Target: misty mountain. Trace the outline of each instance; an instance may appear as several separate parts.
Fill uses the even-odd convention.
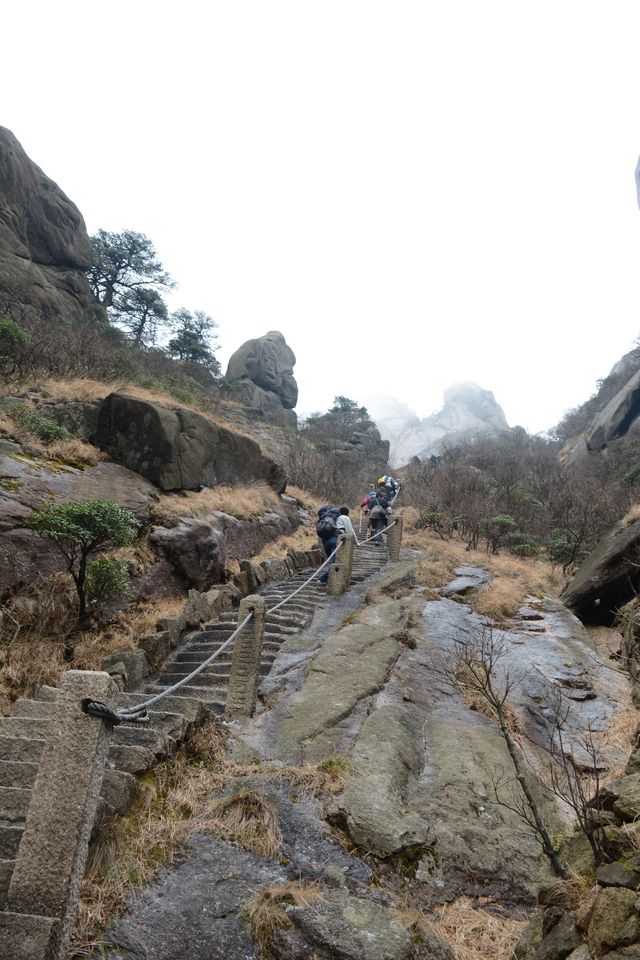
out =
[[[422,419],[406,404],[390,396],[378,396],[368,402],[368,408],[383,438],[390,442],[390,460],[394,467],[406,463],[415,455],[421,459],[441,453],[444,448],[461,440],[479,435],[495,435],[509,428],[505,415],[491,391],[485,390],[473,382],[463,382],[451,386],[444,391],[442,409]]]

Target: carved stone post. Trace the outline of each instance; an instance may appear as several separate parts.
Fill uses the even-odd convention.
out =
[[[254,612],[252,618],[234,640],[231,668],[225,716],[229,718],[244,716],[251,717],[255,708],[259,684],[261,657],[266,615],[266,606],[264,598],[252,594],[242,600],[239,607],[238,622],[242,622],[250,611]]]
[[[389,560],[397,562],[400,558],[400,552],[402,537],[403,519],[401,515],[397,515],[392,518],[393,525],[387,532],[387,543]]]
[[[355,544],[352,537],[345,536],[342,540],[338,548],[335,558],[329,568],[327,587],[327,595],[332,596],[338,596],[350,589],[354,549]]]
[[[113,707],[117,696],[116,686],[108,673],[73,670],[63,674],[51,721],[50,734],[39,765],[7,898],[7,911],[0,926],[0,957],[28,956],[33,960],[59,960],[64,957],[75,918],[80,886],[83,877],[90,835],[98,802],[109,744],[110,726],[102,720],[85,714],[81,706],[86,699],[102,700]],[[21,935],[29,935],[29,947],[22,940]]]

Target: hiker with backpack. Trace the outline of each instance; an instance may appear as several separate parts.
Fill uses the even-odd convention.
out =
[[[339,509],[339,515],[337,521],[338,535],[351,537],[357,545],[359,542],[356,533],[349,515],[350,512],[348,507],[344,506]]]
[[[377,483],[379,488],[383,487],[384,495],[389,503],[393,502],[399,490],[399,484],[393,476],[385,475],[378,479]]]
[[[379,487],[377,494],[369,498],[369,517],[373,540],[371,541],[377,546],[382,546],[381,534],[387,524],[387,519],[390,512],[389,502]]]
[[[337,546],[338,534],[338,527],[337,522],[339,515],[338,510],[330,504],[327,504],[318,510],[318,520],[316,526],[316,531],[321,541],[327,558],[333,553]],[[318,580],[322,583],[327,583],[328,579],[328,568]]]

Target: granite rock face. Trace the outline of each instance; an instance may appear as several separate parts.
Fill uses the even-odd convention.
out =
[[[263,453],[255,441],[216,424],[194,411],[184,408],[169,409],[126,394],[113,393],[106,398],[101,406],[97,430],[97,444],[115,460],[140,474],[164,491],[199,488],[224,483],[229,484],[264,481],[279,493],[286,488],[286,476],[283,469]]]
[[[230,380],[238,382],[241,396],[255,416],[274,422],[295,426],[296,418],[291,412],[297,403],[298,387],[292,372],[296,361],[295,355],[279,331],[271,331],[262,337],[247,341],[231,356],[225,376]]]
[[[638,563],[640,556],[640,521],[636,520],[625,527],[619,522],[601,539],[573,579],[566,588],[561,598],[563,603],[575,612],[582,620],[592,623],[612,624],[620,609],[635,596],[640,582]]]
[[[91,262],[91,245],[82,216],[77,208],[54,182],[29,158],[16,138],[8,129],[0,127],[0,277],[19,283],[19,300],[49,316],[63,315],[66,319],[78,319],[92,298],[85,272]]]
[[[586,442],[588,450],[595,452],[599,452],[605,449],[610,442],[628,433],[640,415],[640,371],[636,371],[618,392],[595,418]]]

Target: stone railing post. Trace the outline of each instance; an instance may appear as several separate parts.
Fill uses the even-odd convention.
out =
[[[244,716],[248,717],[252,716],[256,703],[260,677],[260,667],[266,615],[266,604],[264,598],[252,594],[242,600],[239,607],[238,622],[242,622],[249,612],[253,612],[252,618],[234,640],[225,716],[231,718]]]
[[[395,521],[387,532],[387,543],[389,560],[397,562],[400,558],[400,552],[402,537],[403,519],[401,515],[392,516],[392,522]]]
[[[51,721],[50,733],[40,761],[7,898],[6,912],[0,925],[0,957],[30,956],[30,960],[60,960],[64,957],[73,927],[91,832],[98,803],[109,744],[110,726],[102,720],[87,715],[82,708],[85,699],[97,699],[115,707],[117,688],[108,673],[73,670],[63,673]],[[21,932],[28,930],[28,953],[21,952]],[[1,952],[13,943],[10,953]]]
[[[327,587],[327,595],[332,596],[338,596],[343,594],[350,588],[352,571],[354,548],[355,544],[353,538],[349,536],[345,536],[340,543],[335,557],[329,568]]]

